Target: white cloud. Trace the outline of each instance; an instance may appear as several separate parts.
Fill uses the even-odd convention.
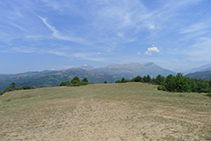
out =
[[[157,53],[161,51],[157,48],[159,47],[154,47],[156,46],[152,45],[153,47],[148,48],[146,52],[145,51],[145,55],[152,55],[153,52],[157,52]]]
[[[137,52],[138,55],[140,55],[140,52]]]
[[[83,44],[89,44],[87,43],[82,39],[77,37],[68,36],[65,36],[61,35],[61,33],[54,27],[47,22],[47,18],[43,18],[39,16],[38,16],[47,27],[52,31],[53,31],[53,36],[58,39],[68,41],[75,42]]]
[[[36,48],[30,47],[13,47],[12,50],[17,52],[24,53],[32,53],[36,52]]]

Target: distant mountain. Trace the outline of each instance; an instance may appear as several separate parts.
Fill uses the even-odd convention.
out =
[[[103,67],[95,69],[92,71],[99,72],[109,74],[111,74],[129,79],[133,78],[139,75],[142,76],[148,75],[148,74],[152,77],[154,77],[160,74],[164,76],[166,76],[170,74],[176,74],[175,72],[165,69],[153,63],[140,64],[138,63],[134,63],[130,64],[120,64],[110,65],[106,67]]]
[[[91,70],[95,69],[93,66],[89,65],[83,65],[85,66],[81,66],[78,68],[90,71]]]
[[[102,83],[106,80],[108,82],[114,82],[119,79],[121,78],[119,77],[114,75],[106,74],[98,72],[94,72],[85,70],[78,68],[72,68],[74,69],[70,69],[58,71],[49,71],[35,72],[31,72],[23,73],[6,77],[0,78],[0,90],[2,90],[6,88],[10,85],[10,83],[14,82],[16,83],[18,87],[29,85],[30,86],[37,86],[35,87],[44,86],[50,86],[59,85],[61,81],[70,81],[73,77],[77,76],[81,79],[85,77],[87,77],[90,83]]]
[[[13,75],[10,74],[0,74],[0,80],[1,78],[5,78]]]
[[[197,78],[197,79],[201,78],[205,80],[210,80],[211,76],[211,70],[207,71],[199,72],[196,72],[187,74],[186,76],[190,78]]]
[[[211,70],[211,64],[208,64],[198,67],[186,70],[180,71],[178,72],[181,72],[186,75],[187,74],[196,72],[200,72],[207,71]]]
[[[18,87],[29,85],[30,86],[37,86],[35,87],[44,86],[51,86],[58,85],[63,81],[70,81],[73,77],[77,76],[81,79],[85,77],[87,77],[90,83],[102,83],[105,81],[110,82],[114,82],[124,77],[127,79],[130,79],[135,77],[139,75],[144,76],[149,74],[151,77],[155,77],[159,74],[166,76],[169,74],[175,74],[174,72],[163,68],[153,63],[140,64],[138,63],[134,63],[132,64],[126,64],[110,65],[106,67],[103,67],[94,69],[94,67],[90,66],[83,66],[79,68],[74,68],[65,70],[55,71],[50,71],[48,70],[40,72],[30,72],[18,74],[9,75],[5,75],[1,74],[0,77],[0,90],[2,90],[6,88],[10,85],[10,83],[14,82],[16,83]]]

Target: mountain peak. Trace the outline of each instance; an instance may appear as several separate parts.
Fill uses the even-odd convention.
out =
[[[143,65],[146,67],[148,67],[152,65],[156,65],[152,62],[150,62]]]
[[[89,65],[85,65],[81,66],[78,68],[90,71],[91,70],[95,69],[93,66]]]

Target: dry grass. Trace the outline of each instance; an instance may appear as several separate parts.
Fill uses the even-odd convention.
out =
[[[211,95],[190,93],[170,93],[156,90],[156,86],[139,83],[127,83],[125,84],[95,84],[79,87],[63,87],[43,88],[31,90],[19,91],[10,92],[0,97],[0,140],[67,140],[80,141],[88,140],[92,141],[107,140],[121,141],[126,140],[132,141],[149,140],[211,140]]]

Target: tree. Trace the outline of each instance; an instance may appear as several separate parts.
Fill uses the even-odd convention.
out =
[[[86,77],[84,78],[83,78],[82,82],[88,83],[88,79]]]
[[[165,88],[169,91],[173,91],[171,92],[176,91],[176,87],[175,76],[174,76],[171,74],[167,76],[165,80],[165,86],[164,84]]]
[[[125,83],[129,81],[127,80],[123,77],[121,80],[121,83]]]
[[[150,75],[146,75],[148,76],[144,76],[143,79],[144,82],[149,83],[151,82],[151,78]]]
[[[205,92],[205,93],[209,91],[209,86],[210,88],[209,84],[210,83],[208,83],[202,79],[201,78],[197,80],[196,84],[196,88],[197,92],[202,93],[200,92]]]
[[[134,78],[133,77],[132,82],[142,82],[143,80],[141,76],[138,76]]]
[[[64,82],[61,82],[59,86],[69,86],[70,84],[70,82],[68,81]]]
[[[190,80],[190,84],[189,84],[192,92],[197,92],[196,88],[196,84],[197,80],[196,78],[191,78]]]
[[[76,75],[71,81],[72,84],[75,84],[80,83],[80,80]]]
[[[107,81],[104,81],[104,84],[107,84]]]
[[[18,88],[15,82],[12,82],[7,90],[7,91],[11,91],[19,89]]]
[[[158,85],[160,85],[164,83],[165,77],[164,77],[159,74],[159,76],[158,74],[155,80],[155,83]]]
[[[209,84],[211,88],[211,79],[210,77]]]

